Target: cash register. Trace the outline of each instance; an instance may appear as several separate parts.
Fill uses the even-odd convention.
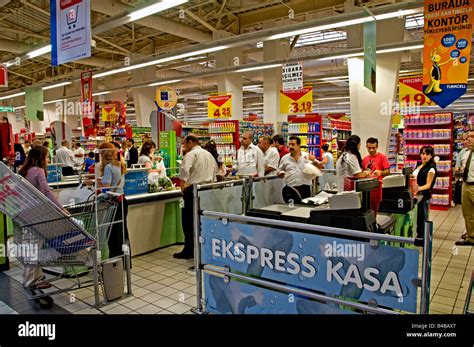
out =
[[[410,177],[413,171],[413,168],[404,168],[401,174],[397,174],[389,175],[383,178],[382,200],[379,207],[379,212],[388,213],[404,214],[410,211],[414,208],[414,200],[410,188]]]

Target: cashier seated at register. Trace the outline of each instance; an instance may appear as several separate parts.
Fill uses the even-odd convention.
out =
[[[362,167],[362,159],[359,151],[361,146],[361,140],[359,136],[355,135],[351,135],[347,140],[345,145],[339,158],[336,163],[336,171],[338,186],[338,192],[344,191],[344,182],[346,177],[351,177],[364,178],[369,177],[371,173],[370,170],[363,171]]]
[[[291,136],[289,139],[288,145],[290,152],[282,157],[278,169],[278,176],[285,177],[287,187],[288,186],[294,188],[299,192],[302,199],[309,198],[311,195],[311,188],[313,176],[310,175],[303,172],[307,163],[311,163],[315,166],[319,168],[320,164],[316,159],[314,155],[301,151],[301,139],[296,136]]]

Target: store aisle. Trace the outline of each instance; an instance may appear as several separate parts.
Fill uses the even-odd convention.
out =
[[[90,308],[94,301],[92,288],[86,288],[75,291],[73,296],[65,293],[54,296],[56,304],[51,311],[42,311],[32,303],[26,303],[26,298],[19,282],[21,274],[21,265],[13,262],[11,270],[0,275],[0,292],[14,293],[14,300],[8,301],[0,295],[0,300],[4,301],[11,309],[0,310],[0,314],[5,311],[16,311],[20,313],[56,313],[69,312],[75,314],[192,314],[191,308],[196,306],[195,285],[195,274],[187,269],[194,264],[189,260],[173,259],[172,254],[180,250],[183,246],[173,246],[141,256],[134,257],[132,273],[133,295],[98,309]],[[464,230],[464,222],[461,212],[462,207],[458,206],[447,211],[431,211],[431,217],[435,224],[433,247],[433,259],[431,289],[431,301],[430,314],[462,314],[471,273],[474,269],[474,254],[473,247],[459,247],[453,250],[454,244]],[[73,283],[69,278],[55,282],[58,287],[65,288]],[[474,308],[474,297],[472,303]]]

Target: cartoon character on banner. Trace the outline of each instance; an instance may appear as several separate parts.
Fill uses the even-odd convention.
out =
[[[432,64],[430,71],[430,82],[425,90],[425,94],[427,95],[430,93],[440,93],[443,91],[440,87],[442,75],[440,67],[447,64],[452,61],[457,59],[452,57],[447,60],[441,63],[441,56],[437,53],[441,50],[438,48],[434,48],[430,53],[430,57]]]

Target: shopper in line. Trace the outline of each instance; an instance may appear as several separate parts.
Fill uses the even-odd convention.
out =
[[[14,169],[15,174],[18,170],[24,163],[26,159],[25,151],[24,150],[21,144],[15,142],[14,147],[15,158]]]
[[[221,157],[218,153],[216,144],[215,144],[214,140],[211,140],[207,142],[201,147],[206,150],[212,155],[215,160],[217,165],[216,178],[218,182],[222,181],[227,172],[224,164],[222,161]]]
[[[461,246],[474,246],[474,155],[473,157],[474,149],[474,128],[468,132],[468,144],[470,149],[468,152],[468,156],[464,167],[463,174],[462,199],[462,211],[465,222],[466,229],[466,233],[462,235],[460,240],[456,241],[456,245]]]
[[[469,133],[465,132],[462,137],[463,143],[463,147],[460,151],[457,156],[456,161],[454,172],[455,178],[456,179],[454,187],[453,202],[456,204],[462,204],[462,196],[463,174],[469,154]],[[465,233],[461,236],[465,237],[467,234]]]
[[[25,141],[24,145],[24,149],[25,155],[29,155],[28,154],[31,149],[31,145],[29,141]]]
[[[290,153],[281,158],[278,171],[283,172],[287,186],[294,188],[298,191],[302,199],[310,197],[311,195],[312,176],[304,172],[306,164],[311,163],[319,168],[319,164],[314,155],[301,151],[301,139],[296,136],[291,136],[289,139],[289,145]]]
[[[280,157],[277,149],[272,146],[272,140],[267,136],[260,136],[258,146],[263,153],[264,153],[264,157],[265,175],[275,175],[279,165]]]
[[[155,144],[151,141],[146,140],[143,144],[140,151],[139,156],[137,163],[137,164],[141,165],[145,165],[146,168],[151,168],[152,166]]]
[[[125,163],[119,160],[119,152],[113,143],[104,143],[99,146],[100,162],[96,164],[95,172],[97,187],[105,191],[111,191],[120,194],[122,194],[125,181],[126,168]],[[123,229],[121,223],[114,223],[111,229],[108,242],[109,254],[109,258],[122,255],[122,245],[124,241],[129,241],[127,224],[128,206],[128,202],[123,194],[116,211],[114,222],[123,221]]]
[[[128,150],[127,163],[127,167],[133,167],[131,166],[138,163],[139,154],[137,149],[134,144],[134,140],[133,139],[129,139],[127,142]]]
[[[182,225],[185,238],[185,243],[182,251],[173,255],[174,258],[183,259],[190,259],[194,258],[194,231],[193,192],[193,184],[202,184],[215,182],[216,178],[215,174],[217,170],[217,166],[215,158],[209,152],[205,150],[199,145],[199,141],[194,135],[190,134],[185,137],[183,144],[186,154],[183,158],[182,164],[180,168],[180,173],[181,187],[183,194],[184,206],[182,210]]]
[[[86,158],[84,162],[84,172],[90,173],[89,172],[90,167],[95,164],[95,155],[93,151],[89,152],[87,157]]]
[[[272,146],[275,147],[278,151],[280,158],[280,159],[285,155],[290,153],[290,150],[285,146],[283,137],[279,134],[277,134],[273,136],[272,140],[273,142]]]
[[[334,170],[334,160],[333,155],[329,150],[329,144],[325,144],[321,146],[322,155],[322,159],[320,162],[320,168],[326,170]],[[320,190],[331,189],[330,185],[329,184],[326,188],[326,184],[330,183],[329,175],[334,175],[331,173],[323,173],[318,179],[319,188]]]
[[[50,200],[61,209],[63,208],[59,201],[55,197],[52,191],[48,185],[46,177],[47,173],[48,156],[48,152],[46,148],[42,146],[35,146],[37,147],[32,147],[24,164],[19,170],[19,174],[23,177]],[[25,265],[23,273],[22,280],[24,287],[28,288],[43,289],[51,287],[50,283],[44,281],[45,277],[40,266],[30,265]],[[41,248],[42,244],[37,246]]]
[[[390,171],[390,165],[386,156],[382,153],[378,152],[378,138],[370,137],[366,142],[366,147],[369,154],[363,158],[362,165],[364,170],[370,171],[370,176],[377,177],[379,181],[379,187],[372,189],[370,193],[370,206],[373,211],[377,214],[380,203],[382,200],[382,191],[383,177],[389,175]]]
[[[265,175],[264,162],[264,157],[263,153],[258,146],[255,146],[252,142],[253,138],[253,134],[250,132],[246,132],[242,135],[241,142],[241,146],[237,154],[237,165],[236,167],[237,175],[245,176],[262,177]]]
[[[69,148],[69,143],[66,139],[62,141],[62,146],[56,152],[56,156],[58,163],[60,163],[62,167],[62,172],[63,176],[69,176],[74,175],[74,157],[73,153]]]
[[[421,162],[412,174],[416,178],[418,187],[416,189],[418,196],[420,192],[422,196],[417,205],[417,238],[424,238],[425,223],[429,217],[429,208],[431,196],[431,191],[435,183],[437,172],[436,164],[434,160],[434,149],[430,146],[423,146],[420,151]]]
[[[336,163],[336,172],[338,184],[338,191],[340,192],[344,191],[344,183],[346,177],[351,177],[364,178],[369,176],[369,172],[362,169],[362,159],[359,151],[361,144],[361,140],[359,136],[355,135],[351,135],[347,140],[341,155],[338,159]]]
[[[74,149],[75,148],[73,153],[74,155],[74,164],[75,162],[74,169],[77,171],[82,170],[85,158],[85,151],[82,147],[81,143],[80,142],[76,142],[74,145]]]

